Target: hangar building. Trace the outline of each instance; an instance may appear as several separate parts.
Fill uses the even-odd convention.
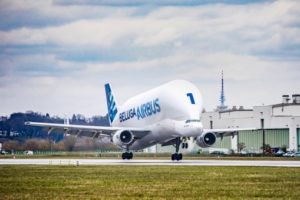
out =
[[[236,137],[227,137],[222,141],[218,141],[215,145],[216,148],[228,148],[238,151],[238,144],[244,143],[245,149],[259,151],[263,145],[263,143],[270,145],[272,147],[280,147],[286,146],[289,150],[300,151],[300,95],[295,93],[292,97],[291,103],[288,95],[283,95],[283,102],[279,104],[264,106],[254,106],[253,109],[245,109],[242,107],[234,107],[231,109],[222,111],[208,112],[203,113],[202,121],[205,128],[250,128],[265,129],[265,131],[261,130],[253,131],[240,131]]]
[[[290,100],[289,95],[283,95],[283,99],[282,103],[278,104],[263,106],[254,106],[253,109],[245,109],[242,107],[234,107],[230,109],[221,109],[211,112],[203,112],[201,120],[205,129],[234,128],[255,128],[260,130],[250,131],[240,131],[237,136],[231,137],[224,137],[223,140],[219,139],[213,147],[207,149],[205,150],[212,151],[218,149],[239,151],[239,145],[243,144],[245,150],[252,152],[261,152],[263,144],[267,144],[274,148],[281,148],[285,146],[288,150],[300,151],[300,94],[294,94]],[[149,152],[174,152],[174,148],[172,146],[162,147],[159,144],[147,150]],[[191,138],[189,142],[189,149],[180,151],[184,152],[195,152],[200,149]]]

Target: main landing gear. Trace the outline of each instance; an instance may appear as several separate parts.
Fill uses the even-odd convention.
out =
[[[177,137],[174,145],[176,149],[176,153],[172,154],[171,159],[173,160],[171,161],[178,160],[176,161],[182,160],[182,154],[177,152],[179,152],[179,148],[181,143],[181,141],[179,137],[178,138]]]
[[[131,152],[124,152],[126,153],[122,153],[122,157],[123,161],[124,159],[128,159],[129,160],[133,158],[133,153]]]

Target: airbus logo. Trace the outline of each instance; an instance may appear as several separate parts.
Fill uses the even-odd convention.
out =
[[[128,110],[124,112],[120,113],[119,118],[120,122],[123,122],[135,117],[139,120],[156,114],[160,112],[161,111],[160,102],[158,98],[157,98],[153,100],[140,105],[140,106],[135,107]]]

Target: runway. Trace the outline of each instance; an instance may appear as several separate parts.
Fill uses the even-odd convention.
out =
[[[265,160],[261,161],[251,160],[245,161],[247,160],[184,160],[180,161],[160,160],[154,160],[150,159],[142,160],[130,160],[108,159],[0,159],[0,165],[80,165],[121,165],[144,166],[244,166],[279,167],[300,167],[300,161],[273,161],[275,160],[269,161]]]

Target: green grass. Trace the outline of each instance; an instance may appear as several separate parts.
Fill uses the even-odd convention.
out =
[[[258,167],[195,167],[173,166],[81,166],[77,167],[73,166],[0,166],[0,199],[187,199],[295,199],[299,199],[300,195],[300,168]]]

